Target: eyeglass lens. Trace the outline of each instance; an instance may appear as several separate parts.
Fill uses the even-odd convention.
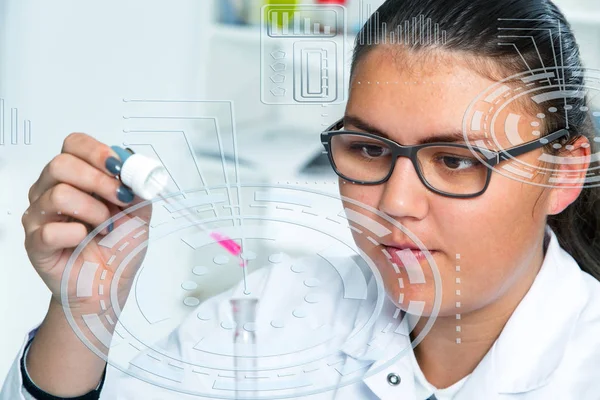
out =
[[[488,169],[472,152],[469,148],[438,145],[421,148],[417,153],[417,171],[429,185],[437,190],[451,194],[464,195],[476,194],[482,191],[487,183]],[[342,133],[331,138],[330,151],[338,174],[351,181],[358,181],[368,183],[376,183],[385,179],[393,168],[394,158],[392,150],[388,144],[380,140],[366,136]]]

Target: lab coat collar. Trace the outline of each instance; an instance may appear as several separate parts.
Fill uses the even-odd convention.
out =
[[[481,394],[483,387],[487,390],[494,388],[499,394],[522,393],[536,389],[548,383],[562,358],[567,344],[579,315],[577,311],[583,308],[587,295],[580,268],[574,259],[559,245],[557,237],[550,227],[546,225],[546,234],[550,239],[542,266],[530,289],[511,316],[498,339],[467,381],[461,391],[461,398],[476,398],[468,396]]]
[[[546,226],[545,232],[547,244],[544,260],[536,278],[530,289],[513,313],[498,339],[467,380],[458,394],[457,399],[483,398],[485,392],[491,398],[498,394],[524,393],[543,386],[549,382],[564,354],[565,348],[580,313],[573,311],[582,309],[587,297],[585,285],[581,277],[581,270],[575,260],[559,245],[557,237],[550,227]],[[414,373],[410,365],[410,357],[403,357],[388,368],[373,374],[383,360],[377,361],[365,354],[358,356],[356,352],[344,351],[351,357],[375,362],[365,375],[364,383],[380,398],[398,398],[400,392],[409,395],[414,388]],[[399,348],[412,347],[409,334],[414,322],[407,313],[403,318],[396,332],[401,333],[396,344]],[[407,382],[396,388],[382,384],[389,372],[402,374]],[[382,314],[385,319],[391,310],[388,303]],[[560,296],[564,293],[570,296]]]
[[[361,359],[367,359],[373,363],[365,374],[363,381],[376,396],[380,399],[409,399],[415,397],[415,378],[409,352],[413,351],[410,334],[419,318],[414,318],[409,314],[401,312],[401,320],[394,331],[396,335],[394,340],[390,341],[383,352],[370,351],[365,354]],[[389,322],[391,313],[395,313],[396,307],[389,299],[385,304],[382,314]],[[395,386],[391,385],[386,381],[389,374],[394,374],[400,377],[401,381],[399,385]],[[392,358],[397,358],[393,363]],[[375,332],[374,337],[377,337],[377,333]],[[373,359],[378,356],[377,360]]]

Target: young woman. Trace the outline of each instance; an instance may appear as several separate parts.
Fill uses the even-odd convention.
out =
[[[442,293],[435,322],[418,346],[383,369],[336,390],[310,394],[305,398],[416,399],[600,399],[600,241],[600,191],[593,187],[582,188],[587,173],[593,171],[594,132],[586,96],[547,98],[542,102],[519,96],[486,125],[496,133],[493,140],[484,140],[479,124],[463,123],[472,103],[480,118],[493,102],[473,103],[476,98],[502,80],[522,72],[545,73],[543,77],[571,92],[583,85],[579,52],[569,25],[555,5],[547,0],[455,0],[388,0],[366,24],[355,46],[348,103],[344,117],[320,136],[339,179],[346,209],[358,212],[390,230],[377,244],[352,231],[361,250],[374,260],[387,294],[386,303],[407,312],[410,302],[424,303],[423,315],[432,315],[437,296],[433,270],[425,266],[432,257],[441,278]],[[73,248],[88,234],[83,222],[96,227],[134,199],[130,192],[111,177],[120,169],[117,152],[85,134],[74,134],[66,138],[62,153],[48,165],[30,191],[31,206],[23,219],[28,256],[53,293],[47,317],[38,329],[29,335],[3,388],[2,399],[16,399],[33,394],[40,399],[54,396],[89,398],[184,398],[184,394],[170,392],[110,370],[104,375],[106,363],[86,348],[72,331],[60,306],[60,278]],[[200,329],[195,316],[184,323],[162,344],[181,351],[181,343]],[[408,253],[422,268],[426,284],[399,283],[393,263],[405,269],[415,268]],[[254,278],[272,283],[265,297],[284,300],[290,292],[284,276],[266,277],[259,274]],[[408,334],[385,344],[388,354],[417,338],[426,328],[424,319],[418,319]],[[552,173],[508,174],[505,166],[515,161],[544,170],[551,162]],[[420,38],[420,16],[439,26],[439,36]],[[84,211],[72,216],[51,214],[66,205]],[[417,245],[391,223],[399,223],[423,242]],[[74,305],[81,315],[98,311],[88,302]],[[503,89],[531,83],[533,79],[511,79]],[[400,39],[398,28],[408,25],[414,30]],[[427,256],[417,248],[422,244],[430,252]],[[214,299],[217,305],[231,293]],[[261,393],[276,398],[279,392]],[[515,144],[515,130],[522,140]],[[88,195],[94,191],[103,201]],[[66,221],[69,216],[81,222]]]

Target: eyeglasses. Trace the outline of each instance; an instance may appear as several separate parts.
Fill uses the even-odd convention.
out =
[[[391,177],[398,157],[406,157],[411,160],[422,183],[433,192],[450,198],[474,198],[484,193],[489,184],[493,167],[503,161],[508,160],[544,146],[569,135],[569,130],[562,129],[531,142],[497,152],[478,147],[455,143],[433,143],[411,146],[403,146],[393,141],[374,134],[343,130],[343,117],[321,133],[321,140],[335,173],[343,179],[352,183],[364,185],[376,185],[384,183]]]

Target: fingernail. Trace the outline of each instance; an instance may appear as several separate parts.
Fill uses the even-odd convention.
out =
[[[114,227],[114,222],[112,222],[108,225],[107,229],[108,233],[111,233],[113,231]]]
[[[125,162],[125,161],[131,154],[130,152],[118,146],[111,146],[111,149],[117,154],[120,159],[121,162]]]
[[[122,166],[122,162],[117,159],[113,157],[108,157],[105,163],[106,170],[107,169],[111,174],[116,175],[120,173]]]
[[[117,190],[117,197],[120,201],[124,203],[128,203],[132,202],[134,198],[134,194],[128,188],[123,185],[121,185]]]

